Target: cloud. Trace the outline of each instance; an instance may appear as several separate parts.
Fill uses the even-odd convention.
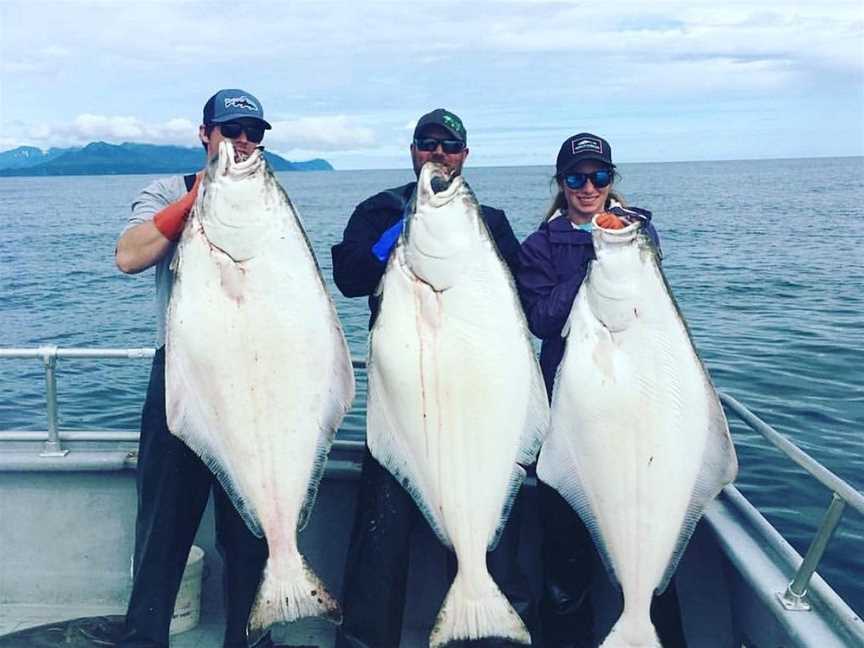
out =
[[[198,123],[184,118],[172,118],[162,122],[148,122],[132,116],[112,116],[86,113],[77,116],[69,123],[31,125],[24,128],[26,143],[43,148],[54,146],[76,146],[98,141],[113,143],[131,142],[191,146],[197,145]],[[352,151],[375,148],[378,144],[373,129],[358,124],[348,115],[302,117],[286,120],[271,120],[273,129],[267,133],[265,142],[268,147],[284,151],[310,151],[318,153],[328,151]]]
[[[272,121],[273,130],[267,136],[268,146],[277,147],[281,150],[297,149],[323,151],[347,151],[373,148],[377,146],[375,134],[372,129],[355,123],[352,119],[344,115],[304,117],[291,120]]]
[[[21,51],[9,51],[14,48],[3,48],[3,55],[0,59],[0,70],[5,74],[28,74],[53,72],[60,68],[70,56],[70,52],[67,48],[55,45],[50,45],[42,48],[25,49]],[[6,33],[2,32],[0,37],[5,37]]]
[[[55,146],[63,147],[84,145],[93,141],[105,141],[111,143],[133,142],[190,146],[196,144],[197,131],[198,125],[187,119],[175,118],[159,123],[149,123],[133,116],[110,116],[86,113],[79,115],[67,123],[44,123],[21,126],[18,140],[25,139],[25,143],[44,148]]]
[[[587,55],[621,57],[628,61],[649,60],[660,66],[670,59],[708,60],[713,58],[772,59],[796,60],[803,65],[812,60],[833,61],[840,66],[857,65],[858,70],[864,68],[864,60],[860,55],[860,42],[864,32],[860,18],[860,4],[840,2],[814,9],[803,3],[764,2],[765,9],[753,11],[750,3],[733,3],[723,8],[698,7],[696,3],[669,2],[662,6],[665,13],[641,13],[631,2],[602,7],[602,12],[592,12],[591,8],[562,5],[554,10],[554,20],[534,20],[529,13],[524,16],[511,15],[491,21],[481,40],[482,47],[501,51],[524,52],[569,52],[580,58]]]
[[[605,4],[552,0],[478,0],[470,5],[454,0],[435,0],[435,12],[428,11],[428,1],[350,3],[345,1],[278,3],[250,0],[228,20],[211,21],[201,30],[201,16],[212,10],[212,1],[158,2],[160,19],[152,21],[153,4],[80,0],[50,2],[51,20],[45,20],[45,3],[28,0],[0,1],[0,132],[4,142],[67,146],[99,139],[144,141],[194,146],[201,103],[218,87],[246,87],[262,100],[274,129],[266,138],[268,149],[360,158],[407,146],[407,120],[443,103],[465,118],[478,145],[486,133],[502,131],[567,133],[576,121],[598,124],[613,133],[625,116],[638,117],[645,132],[659,132],[655,118],[690,111],[713,117],[716,108],[736,105],[797,132],[797,121],[831,110],[833,124],[856,151],[860,150],[860,115],[864,101],[864,62],[860,47],[864,34],[860,0],[814,3],[810,0],[727,0],[719,6],[714,0],[621,1]],[[503,145],[515,161],[527,152]]]

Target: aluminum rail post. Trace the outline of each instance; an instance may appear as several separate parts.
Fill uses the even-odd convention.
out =
[[[46,390],[46,402],[48,430],[48,438],[44,443],[40,457],[61,457],[67,455],[69,450],[63,450],[60,441],[57,422],[58,416],[56,375],[57,349],[56,345],[39,348],[45,368]]]
[[[822,523],[792,581],[783,593],[778,592],[777,595],[784,608],[791,611],[809,611],[811,607],[806,595],[809,582],[819,563],[842,517],[846,503],[837,493],[833,493],[831,502],[824,516]]]

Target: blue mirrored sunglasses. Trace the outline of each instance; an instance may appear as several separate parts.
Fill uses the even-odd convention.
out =
[[[572,173],[564,176],[564,181],[567,187],[573,190],[581,189],[586,183],[590,179],[594,188],[603,188],[611,184],[614,177],[614,172],[610,169],[600,169],[590,173]]]

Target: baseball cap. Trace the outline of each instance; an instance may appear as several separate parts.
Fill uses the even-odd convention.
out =
[[[556,174],[561,175],[567,172],[577,163],[583,160],[596,160],[613,167],[610,144],[604,139],[589,133],[579,133],[568,138],[563,143],[558,154],[556,164]]]
[[[467,133],[462,121],[457,115],[443,108],[438,108],[424,115],[419,119],[415,128],[413,137],[416,138],[420,136],[425,128],[432,125],[436,125],[442,127],[456,139],[467,144]]]
[[[222,123],[241,118],[252,118],[262,122],[266,129],[271,129],[271,125],[263,119],[263,108],[259,100],[251,93],[238,89],[223,89],[214,94],[206,103],[203,110],[203,125]]]

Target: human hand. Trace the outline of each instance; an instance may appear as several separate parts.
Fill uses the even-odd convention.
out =
[[[402,231],[404,224],[404,219],[400,218],[396,223],[382,233],[378,240],[371,248],[372,253],[380,262],[386,262]]]
[[[164,237],[172,242],[178,240],[182,232],[189,214],[195,202],[197,194],[204,172],[199,170],[192,188],[179,200],[169,205],[154,215],[153,222],[155,226]]]
[[[614,214],[609,212],[602,212],[596,215],[596,225],[604,229],[610,229],[615,230],[624,228],[628,225],[625,221]]]
[[[197,172],[193,186],[184,198],[186,198],[191,195],[191,199],[193,203],[194,203],[199,187],[206,172],[205,170],[200,170],[202,171]]]

